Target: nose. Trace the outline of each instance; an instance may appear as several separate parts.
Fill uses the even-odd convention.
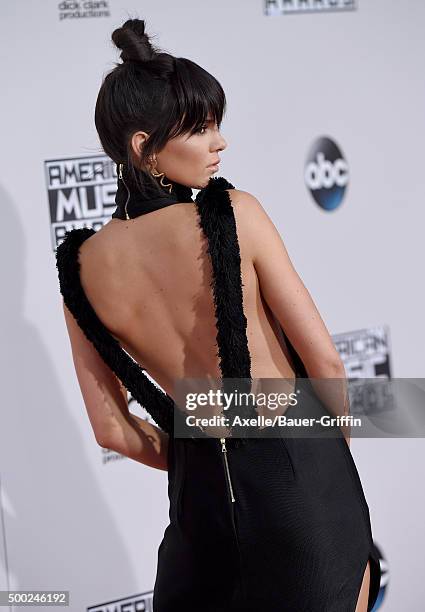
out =
[[[223,136],[219,133],[218,136],[218,140],[216,148],[217,151],[221,151],[225,149],[227,147],[227,143]]]

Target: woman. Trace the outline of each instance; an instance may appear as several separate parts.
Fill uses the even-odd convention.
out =
[[[213,177],[226,142],[219,130],[225,108],[225,94],[217,80],[195,63],[154,49],[146,35],[144,20],[128,20],[111,35],[121,52],[122,61],[105,77],[96,103],[95,123],[105,153],[118,164],[117,209],[102,230],[80,229],[69,232],[57,250],[57,267],[76,372],[97,443],[150,466],[169,471],[170,522],[160,543],[153,604],[155,612],[184,609],[193,611],[360,612],[371,611],[379,590],[379,561],[373,547],[368,508],[346,438],[296,438],[174,437],[174,384],[177,379],[277,378],[294,381],[293,390],[301,378],[346,380],[343,365],[315,305],[293,267],[278,232],[254,195],[235,189],[226,179]],[[148,412],[159,427],[128,412],[127,389]],[[143,373],[148,371],[163,391]],[[194,201],[191,188],[201,189]],[[315,406],[324,413],[324,406],[318,399]]]

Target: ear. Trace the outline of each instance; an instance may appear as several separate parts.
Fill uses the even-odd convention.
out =
[[[133,134],[131,138],[131,147],[133,152],[136,156],[137,160],[139,158],[140,152],[142,148],[145,141],[149,138],[149,134],[143,131],[138,131]]]

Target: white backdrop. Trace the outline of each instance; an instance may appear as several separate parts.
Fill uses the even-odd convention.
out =
[[[0,445],[0,589],[69,589],[72,610],[112,610],[114,603],[129,603],[128,609],[150,610],[157,549],[168,521],[167,475],[100,448],[95,441],[79,391],[63,317],[54,259],[55,220],[52,216],[45,161],[82,158],[102,154],[94,125],[94,105],[103,75],[119,60],[110,40],[111,32],[129,17],[144,18],[161,48],[198,62],[220,80],[228,97],[228,111],[221,129],[229,145],[223,154],[220,175],[259,198],[279,229],[293,262],[336,340],[353,335],[368,340],[385,331],[386,372],[393,377],[424,377],[424,345],[422,269],[425,188],[422,149],[425,136],[424,26],[425,4],[420,0],[359,0],[353,10],[265,14],[263,0],[192,0],[73,2],[25,0],[1,3],[2,131],[1,185],[2,233],[1,367],[3,400]],[[423,440],[352,439],[352,448],[370,508],[374,538],[383,556],[382,610],[420,612],[425,596],[423,575],[424,545]],[[337,144],[348,167],[348,180],[340,207],[328,212],[316,204],[303,176],[310,151],[322,136]],[[362,347],[356,358],[366,367],[373,351]],[[309,2],[273,2],[274,8],[308,6]],[[133,412],[143,414],[140,407],[131,403]]]

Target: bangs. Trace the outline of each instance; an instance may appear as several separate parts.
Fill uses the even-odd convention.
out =
[[[185,58],[176,58],[176,66],[174,87],[175,97],[169,125],[173,126],[169,131],[169,139],[185,133],[192,134],[204,124],[209,116],[220,126],[225,112],[226,100],[224,91],[217,79],[197,64]]]

